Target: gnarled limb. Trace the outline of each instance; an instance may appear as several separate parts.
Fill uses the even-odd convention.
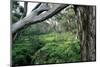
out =
[[[25,26],[29,26],[29,25],[41,22],[53,16],[59,12],[67,6],[68,5],[62,4],[55,4],[53,8],[49,8],[48,4],[46,3],[42,3],[39,7],[34,10],[27,16],[17,22],[13,24],[12,23],[12,27],[11,30],[13,35],[16,31],[17,31],[21,29]],[[45,13],[41,13],[44,11],[47,11]]]

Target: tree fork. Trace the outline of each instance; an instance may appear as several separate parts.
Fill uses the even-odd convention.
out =
[[[29,26],[29,25],[41,22],[53,16],[59,12],[66,7],[68,6],[65,4],[55,4],[53,8],[49,8],[48,4],[47,3],[43,3],[39,6],[37,7],[39,8],[34,9],[30,14],[22,19],[21,19],[17,22],[13,24],[12,25],[11,30],[13,35],[16,31],[17,31],[21,29],[25,26]],[[44,13],[42,13],[43,11],[47,11]]]

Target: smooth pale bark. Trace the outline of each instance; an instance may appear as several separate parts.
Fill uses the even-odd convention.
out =
[[[12,29],[11,27],[12,34],[21,29],[25,26],[27,25],[28,26],[32,24],[38,23],[43,21],[53,16],[59,12],[67,6],[68,5],[62,4],[55,4],[53,8],[49,8],[47,4],[46,3],[42,3],[38,8],[34,10],[27,16],[17,22],[13,24],[12,25]],[[47,11],[45,13],[41,13],[44,11]]]

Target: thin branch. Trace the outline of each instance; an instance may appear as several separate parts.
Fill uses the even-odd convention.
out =
[[[34,7],[32,11],[38,8],[41,4],[42,3],[38,3],[35,8]]]
[[[50,9],[48,5],[48,3],[42,3],[36,10],[38,14],[37,15],[41,14],[42,12],[47,11]]]

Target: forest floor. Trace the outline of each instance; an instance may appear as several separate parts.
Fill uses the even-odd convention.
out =
[[[58,63],[73,62],[80,61],[80,43],[79,39],[76,39],[76,35],[70,32],[61,33],[53,32],[52,33],[42,34],[34,35],[34,34],[32,35],[26,34],[16,40],[14,43],[15,46],[12,51],[13,53],[12,52],[13,57],[12,57],[14,62],[12,63],[15,65],[20,65],[35,64],[45,64]]]

